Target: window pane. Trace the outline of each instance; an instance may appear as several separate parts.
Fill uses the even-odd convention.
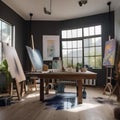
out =
[[[101,25],[97,25],[99,26],[95,26],[95,35],[97,35],[101,34]]]
[[[95,31],[94,33],[94,27],[90,27],[89,29],[90,35],[94,35]]]
[[[96,57],[96,68],[102,68],[102,60],[101,55],[100,57]]]
[[[89,34],[88,28],[84,28],[84,36],[88,36]]]
[[[67,42],[68,44],[67,48],[72,48],[72,41],[69,41]]]
[[[70,49],[68,49],[68,57],[72,57],[72,50]]]
[[[72,44],[73,48],[77,48],[77,41],[72,41]]]
[[[84,48],[84,56],[89,56],[89,48]]]
[[[89,39],[89,42],[90,46],[95,46],[95,43],[94,38],[90,38],[92,39]]]
[[[73,29],[72,32],[72,38],[78,37],[77,36],[77,29]]]
[[[89,39],[84,39],[84,47],[88,47],[89,45]]]
[[[71,30],[67,30],[67,38],[72,38]]]
[[[96,55],[101,55],[102,51],[101,52],[101,47],[96,47]]]
[[[89,65],[89,57],[84,57],[84,65]]]
[[[95,68],[95,58],[94,57],[90,57],[90,66],[94,68]]]
[[[79,40],[78,43],[78,48],[82,48],[82,40]]]
[[[72,63],[73,59],[72,58],[68,58],[68,67],[72,67]]]
[[[101,37],[96,37],[95,40],[96,46],[101,46]]]
[[[67,38],[67,35],[66,30],[63,30],[62,33],[62,38]]]
[[[77,57],[77,49],[73,49],[73,57]]]
[[[80,63],[84,63],[82,61],[82,58],[78,58],[78,62]]]
[[[95,48],[94,47],[90,47],[90,56],[95,56]]]
[[[67,48],[67,42],[66,41],[62,41],[62,48]]]
[[[63,59],[63,66],[66,67],[67,67],[67,58],[65,57],[66,58],[63,57],[62,61]]]
[[[63,57],[67,57],[67,49],[63,49],[62,51],[62,55]]]
[[[1,41],[2,42],[8,43],[11,47],[13,41],[12,40],[12,33],[13,35],[12,30],[12,26],[9,24],[1,20],[0,21],[0,62],[3,60],[4,56],[2,49]]]
[[[3,22],[2,23],[2,41],[8,43],[9,43],[10,46],[11,44],[11,26]]]
[[[77,53],[78,51],[78,57],[82,57],[82,52],[83,54],[82,49],[81,47],[80,49],[78,49]]]
[[[77,58],[73,58],[73,66],[75,69],[77,62]]]
[[[82,37],[82,29],[78,29],[78,37]]]

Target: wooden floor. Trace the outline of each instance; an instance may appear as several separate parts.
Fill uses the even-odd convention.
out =
[[[108,98],[108,96],[102,94],[103,90],[99,88],[92,87],[88,87],[86,88],[87,94],[87,99],[84,99],[82,104],[75,108],[63,110],[56,110],[48,107],[43,103],[39,101],[39,91],[33,92],[27,95],[20,101],[16,101],[15,104],[13,104],[9,106],[4,107],[0,107],[0,120],[115,120],[114,117],[114,111],[113,113],[114,107],[115,107],[119,105],[120,104],[116,102],[116,97],[111,96],[110,100],[114,101],[113,104],[106,103],[104,104],[99,103],[94,100],[94,97],[101,97]],[[73,88],[66,88],[65,91],[69,91],[69,89],[73,92],[75,92],[77,90]],[[51,91],[51,95],[53,92],[54,91]],[[49,97],[49,95],[45,97]]]

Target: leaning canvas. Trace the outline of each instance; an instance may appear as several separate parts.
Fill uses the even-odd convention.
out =
[[[32,47],[26,46],[29,57],[33,67],[35,71],[41,71],[43,66],[43,63],[41,55],[39,50],[35,49],[30,48]]]
[[[12,78],[16,79],[19,83],[20,82],[26,80],[25,74],[24,74],[22,66],[17,53],[15,48],[7,45],[6,43],[3,43],[3,51],[6,59],[8,63],[10,73],[11,73]]]

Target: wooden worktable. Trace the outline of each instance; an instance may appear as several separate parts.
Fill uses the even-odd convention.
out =
[[[97,74],[93,72],[88,71],[86,72],[28,72],[26,73],[26,77],[36,77],[40,78],[40,100],[43,101],[44,101],[44,80],[49,79],[57,79],[61,80],[59,79],[66,80],[76,80],[78,85],[78,89],[77,93],[78,91],[78,97],[77,95],[78,99],[78,104],[81,104],[82,102],[82,79],[96,79]]]

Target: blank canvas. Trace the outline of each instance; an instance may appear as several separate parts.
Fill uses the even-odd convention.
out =
[[[24,74],[22,66],[17,53],[15,48],[7,45],[6,43],[3,43],[3,51],[6,59],[8,63],[9,70],[11,74],[12,78],[14,78],[19,82],[26,80],[25,74]]]

